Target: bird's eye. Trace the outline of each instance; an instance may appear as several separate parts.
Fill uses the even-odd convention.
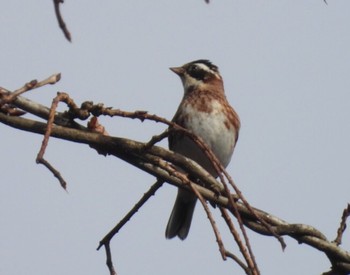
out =
[[[207,72],[198,66],[194,64],[195,65],[191,65],[188,69],[188,74],[194,78],[198,79],[199,80],[204,80],[206,73]]]
[[[196,74],[196,73],[198,70],[199,69],[197,65],[191,65],[188,69],[188,73],[191,75]]]
[[[196,65],[192,65],[189,67],[189,71],[194,71],[198,70],[198,66]]]

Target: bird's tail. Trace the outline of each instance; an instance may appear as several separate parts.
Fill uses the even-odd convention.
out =
[[[174,206],[167,225],[165,235],[167,239],[174,238],[172,237],[178,236],[182,241],[186,238],[189,232],[194,211],[197,199],[195,195],[187,190],[179,189]]]

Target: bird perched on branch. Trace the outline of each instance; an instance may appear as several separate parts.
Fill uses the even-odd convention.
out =
[[[218,67],[207,60],[197,60],[178,67],[169,68],[181,78],[184,89],[184,95],[176,113],[172,121],[180,125],[201,138],[212,151],[224,167],[228,165],[231,159],[238,137],[240,125],[240,121],[237,114],[227,101],[224,90],[223,80],[219,72]],[[193,193],[184,189],[179,188],[175,203],[167,225],[165,234],[168,239],[178,236],[182,241],[186,238],[189,232],[191,222],[197,199]],[[172,132],[169,138],[169,149],[193,160],[199,164],[216,178],[218,173],[209,159],[200,147],[189,137],[178,132]]]

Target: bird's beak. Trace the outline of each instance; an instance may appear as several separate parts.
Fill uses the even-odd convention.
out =
[[[183,76],[185,71],[184,68],[180,67],[172,67],[169,69],[181,77],[182,76]]]

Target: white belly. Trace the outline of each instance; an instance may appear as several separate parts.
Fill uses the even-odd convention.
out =
[[[237,133],[233,125],[227,125],[227,118],[221,107],[217,101],[213,101],[212,111],[210,113],[206,112],[200,112],[194,110],[190,104],[183,107],[184,115],[184,127],[203,139],[203,140],[213,152],[224,167],[226,167],[230,161],[234,150]],[[174,151],[184,155],[194,160],[198,163],[210,173],[215,176],[218,175],[205,154],[192,140],[187,137],[182,137],[182,138],[173,142],[172,149]]]

